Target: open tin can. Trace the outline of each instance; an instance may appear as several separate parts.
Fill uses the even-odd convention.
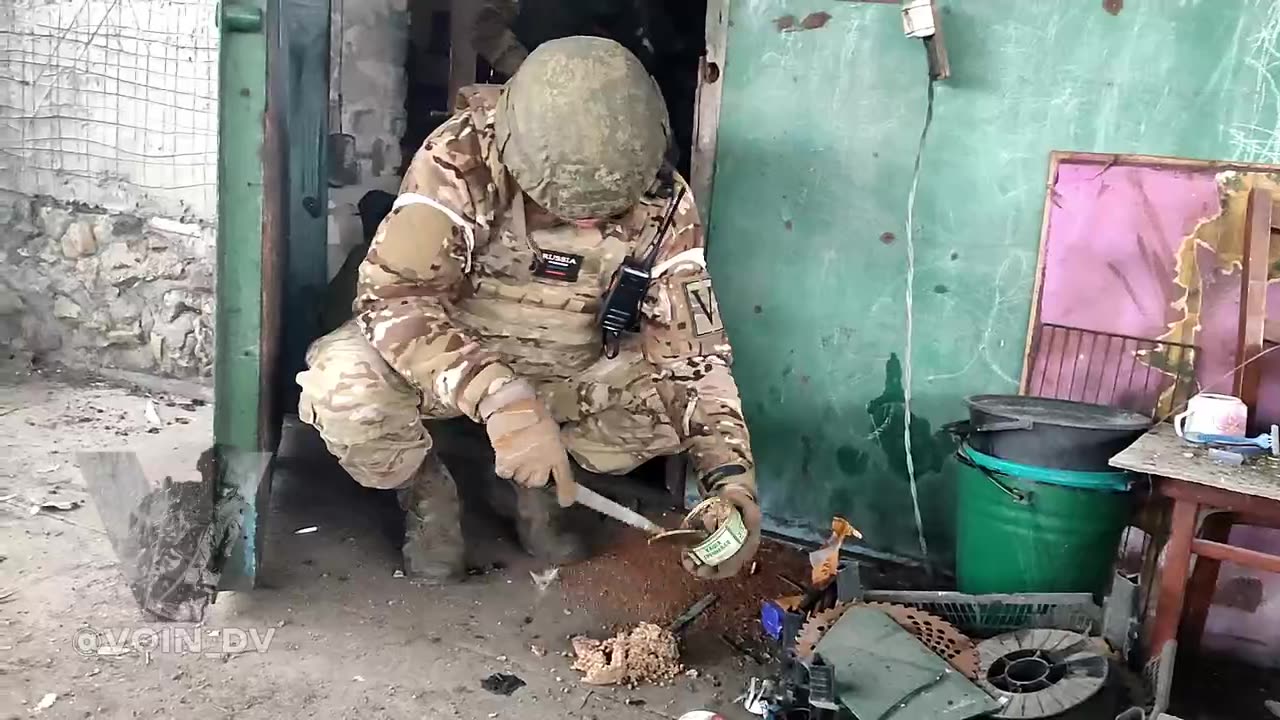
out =
[[[697,504],[685,517],[679,529],[655,535],[649,542],[670,542],[684,546],[686,551],[699,565],[716,566],[726,561],[741,550],[747,539],[747,528],[740,512],[732,503],[719,497],[711,497]]]

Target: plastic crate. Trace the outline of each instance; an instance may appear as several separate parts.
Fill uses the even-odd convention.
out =
[[[973,595],[956,592],[922,591],[890,591],[878,590],[864,592],[864,601],[883,602],[911,606],[943,618],[968,635],[986,637],[1021,629],[1046,628],[1067,630],[1090,636],[1101,634],[1103,612],[1089,593],[1049,593]]]

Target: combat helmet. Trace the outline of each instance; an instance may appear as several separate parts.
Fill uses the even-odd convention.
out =
[[[534,50],[504,87],[496,111],[496,132],[501,161],[527,195],[556,216],[567,219],[605,218],[630,208],[652,184],[663,161],[670,133],[667,111],[659,89],[638,59],[621,45],[605,38],[577,36],[548,41]]]

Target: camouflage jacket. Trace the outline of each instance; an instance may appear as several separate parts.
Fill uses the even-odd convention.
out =
[[[425,141],[406,173],[395,207],[381,225],[360,268],[355,311],[360,328],[388,363],[441,411],[462,413],[480,422],[477,409],[482,399],[517,376],[542,389],[569,382],[603,356],[598,314],[618,267],[627,256],[638,257],[658,241],[652,281],[642,305],[641,330],[624,348],[641,353],[653,369],[655,383],[672,425],[689,448],[694,467],[702,476],[728,466],[754,466],[738,391],[729,369],[731,352],[705,262],[703,232],[692,197],[686,190],[665,238],[654,237],[669,200],[648,197],[622,216],[589,231],[550,217],[522,195],[500,162],[494,140],[495,88],[476,87],[463,90],[463,108]],[[575,256],[573,278],[539,275],[532,266],[537,253]]]

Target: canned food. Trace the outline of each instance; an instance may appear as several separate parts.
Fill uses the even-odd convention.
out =
[[[741,550],[747,538],[747,529],[740,512],[731,502],[718,497],[713,497],[700,502],[685,516],[680,529],[657,535],[649,541],[673,541],[687,546],[686,552],[700,565],[715,566],[724,562]]]

